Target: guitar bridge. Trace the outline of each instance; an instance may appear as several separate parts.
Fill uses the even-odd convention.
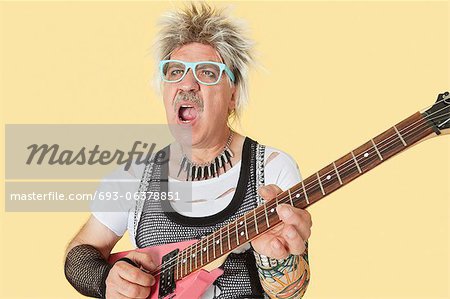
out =
[[[175,249],[162,257],[162,266],[160,274],[159,290],[158,294],[158,298],[161,299],[174,292],[176,286],[174,268],[175,270],[176,259],[173,258],[177,256],[179,249]]]

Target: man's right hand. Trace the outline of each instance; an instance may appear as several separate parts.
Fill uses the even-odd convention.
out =
[[[149,296],[151,287],[155,282],[155,278],[151,275],[125,261],[117,261],[111,269],[106,280],[106,299],[139,298],[145,299]],[[149,271],[153,270],[157,267],[148,254],[134,251],[124,257],[128,258],[145,270]]]

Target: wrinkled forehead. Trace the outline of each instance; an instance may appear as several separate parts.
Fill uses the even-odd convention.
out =
[[[188,43],[190,44],[183,45],[175,49],[171,54],[169,59],[173,59],[180,60],[188,62],[205,61],[223,62],[223,60],[218,52],[215,48],[210,45],[198,43]]]

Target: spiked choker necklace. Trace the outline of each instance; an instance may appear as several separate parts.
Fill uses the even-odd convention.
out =
[[[183,156],[180,162],[180,168],[177,175],[179,178],[181,171],[186,172],[186,181],[190,180],[192,181],[197,180],[201,180],[219,176],[220,168],[222,168],[225,173],[227,169],[225,164],[229,164],[229,170],[232,166],[231,158],[234,156],[233,153],[229,147],[232,140],[233,132],[231,131],[229,136],[227,142],[222,151],[217,157],[210,161],[205,163],[199,164],[192,162],[183,152]]]

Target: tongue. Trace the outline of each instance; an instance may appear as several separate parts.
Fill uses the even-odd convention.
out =
[[[190,121],[196,118],[197,116],[197,111],[193,108],[182,108],[180,112],[181,112],[181,116],[183,120],[188,121]]]

